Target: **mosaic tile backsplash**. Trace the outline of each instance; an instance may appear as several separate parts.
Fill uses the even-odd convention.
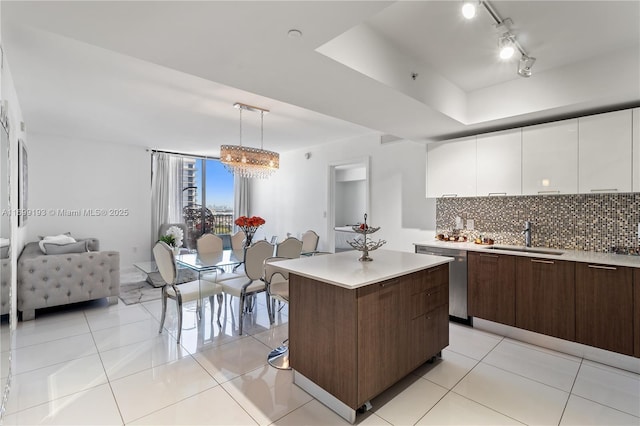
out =
[[[456,225],[456,217],[461,217],[464,228],[459,233],[472,239],[481,236],[494,239],[495,244],[524,245],[524,237],[522,233],[525,221],[532,221],[532,246],[600,252],[610,252],[612,247],[638,247],[638,223],[640,223],[640,193],[627,193],[623,194],[591,194],[527,196],[451,198],[439,198],[436,202],[436,233],[451,233]],[[474,220],[474,230],[468,230],[466,225],[469,218]]]

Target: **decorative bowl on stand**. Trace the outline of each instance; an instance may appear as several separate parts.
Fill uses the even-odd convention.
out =
[[[357,233],[362,235],[363,239],[357,238],[352,241],[347,241],[348,244],[355,249],[362,252],[361,257],[357,260],[362,261],[372,261],[373,259],[369,256],[369,252],[377,249],[387,242],[384,240],[379,240],[375,242],[371,240],[367,241],[367,235],[377,232],[381,227],[370,227],[367,223],[367,215],[365,212],[364,217],[364,223],[358,225],[352,226],[352,230]]]

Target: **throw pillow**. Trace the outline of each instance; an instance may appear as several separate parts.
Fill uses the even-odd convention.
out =
[[[43,253],[47,254],[46,247],[45,249],[45,244],[53,243],[56,244],[67,244],[76,242],[76,240],[68,235],[64,234],[53,236],[47,236],[40,240],[39,244],[40,248]]]
[[[83,253],[88,251],[87,246],[87,241],[79,241],[81,242],[76,242],[64,244],[48,243],[44,244],[47,255],[66,254],[73,253]]]
[[[66,232],[62,234],[58,234],[60,235],[63,235],[71,237],[71,232]],[[43,236],[39,235],[38,238],[40,240],[42,240],[49,237],[46,236]]]

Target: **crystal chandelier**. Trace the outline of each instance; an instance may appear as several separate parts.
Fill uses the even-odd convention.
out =
[[[236,102],[233,107],[240,109],[240,141],[239,145],[222,145],[220,149],[220,161],[224,164],[225,168],[236,176],[250,178],[269,178],[279,167],[279,154],[275,152],[263,149],[263,120],[264,114],[269,112],[269,110]],[[255,112],[260,112],[261,122],[261,144],[259,149],[257,148],[244,147],[242,144],[242,114],[243,110]]]

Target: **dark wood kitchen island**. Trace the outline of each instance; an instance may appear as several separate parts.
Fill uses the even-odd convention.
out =
[[[353,251],[281,261],[277,265],[290,272],[289,340],[290,364],[294,371],[294,383],[306,391],[345,419],[354,424],[357,409],[368,407],[370,400],[400,380],[416,368],[441,352],[448,344],[448,264],[452,258],[386,250],[372,252],[373,262],[358,262],[359,252]]]

